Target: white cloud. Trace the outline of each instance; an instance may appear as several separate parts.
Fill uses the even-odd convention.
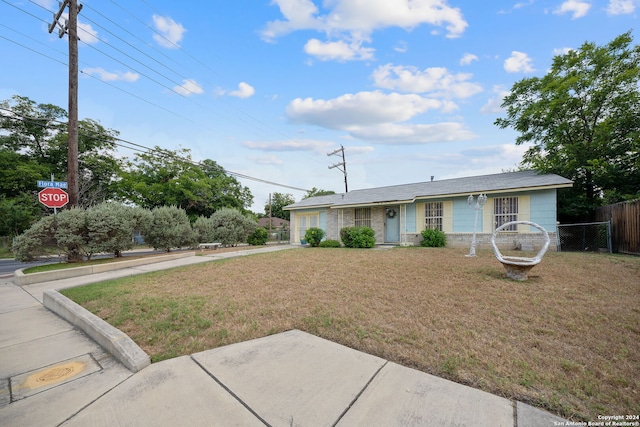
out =
[[[303,139],[294,139],[290,140],[273,142],[263,142],[247,141],[242,143],[243,146],[250,149],[265,151],[281,152],[302,151],[306,151],[324,153],[331,148],[335,146],[335,142],[326,141]]]
[[[429,93],[436,97],[449,98],[467,98],[482,91],[482,87],[476,83],[467,81],[472,78],[472,74],[464,73],[452,74],[446,68],[440,67],[427,68],[422,71],[412,66],[394,66],[390,64],[386,64],[377,68],[372,74],[375,86],[387,89],[400,91],[410,93]]]
[[[374,49],[362,47],[362,41],[356,41],[349,43],[343,40],[332,42],[323,42],[314,38],[308,41],[304,47],[304,51],[309,55],[314,56],[323,61],[330,60],[346,61],[351,60],[368,60],[373,58]]]
[[[406,0],[325,0],[322,5],[328,11],[322,15],[313,0],[272,0],[272,4],[277,5],[284,19],[268,22],[262,32],[263,39],[270,42],[279,37],[298,30],[313,30],[327,34],[328,41],[323,41],[313,38],[306,43],[305,50],[308,54],[316,56],[323,60],[359,60],[372,58],[374,49],[363,47],[362,43],[371,41],[371,35],[374,31],[392,27],[400,27],[407,31],[424,24],[447,28],[447,38],[460,37],[468,25],[459,8],[450,7],[445,0],[414,0],[410,2]],[[401,45],[399,51],[407,51]]]
[[[292,121],[306,123],[332,129],[347,130],[354,126],[369,126],[387,122],[406,121],[416,115],[431,109],[437,109],[442,107],[443,103],[437,100],[428,99],[415,94],[385,94],[379,91],[342,95],[337,98],[327,100],[306,98],[306,99],[297,98],[290,103],[287,108],[287,115]]]
[[[472,63],[474,61],[478,61],[479,59],[476,55],[468,53],[465,53],[463,56],[459,61],[460,65],[468,65]]]
[[[262,34],[265,39],[271,40],[293,31],[307,29],[322,31],[328,33],[344,32],[354,34],[368,35],[376,30],[391,27],[400,27],[408,30],[423,24],[445,27],[448,31],[448,37],[459,37],[464,31],[468,25],[464,19],[459,8],[450,7],[445,0],[415,0],[411,2],[404,0],[371,0],[365,2],[361,0],[337,0],[325,1],[322,5],[330,11],[324,15],[319,15],[317,6],[310,0],[273,0],[272,3],[277,5],[285,19],[268,22]]]
[[[530,57],[525,53],[516,51],[512,51],[511,57],[510,57],[504,61],[504,68],[506,72],[513,73],[522,72],[526,73],[535,71],[532,65],[532,61]]]
[[[503,87],[504,86],[494,86],[492,90],[495,96],[489,99],[487,102],[479,111],[483,114],[490,114],[501,113],[503,110],[501,106],[503,102],[504,97],[506,97],[510,92]]]
[[[179,44],[182,40],[184,34],[187,30],[180,24],[175,22],[172,18],[155,15],[153,15],[153,20],[155,28],[159,34],[153,34],[153,39],[161,46],[170,49],[176,49],[180,47]]]
[[[337,98],[326,100],[303,99],[299,98],[292,101],[287,108],[287,116],[294,122],[305,123],[335,130],[347,131],[351,137],[379,143],[398,144],[414,144],[440,141],[467,140],[476,136],[458,123],[414,124],[403,123],[429,110],[436,109],[447,110],[450,106],[449,102],[426,98],[416,94],[385,94],[379,91],[343,95]]]
[[[87,24],[78,20],[78,31],[77,33],[79,38],[83,43],[90,44],[95,44],[99,42],[99,40],[97,36],[98,32],[92,28],[91,24]]]
[[[467,141],[477,137],[474,133],[465,128],[461,123],[453,122],[445,122],[433,124],[406,124],[388,123],[372,126],[355,126],[350,128],[350,134],[354,137],[376,143],[399,145],[407,145],[440,142]]]
[[[611,15],[630,14],[634,13],[636,6],[637,0],[610,0],[607,9],[606,8],[607,13]]]
[[[559,14],[572,13],[572,19],[575,19],[583,17],[587,14],[591,7],[591,4],[588,2],[580,0],[567,0],[554,11],[554,14]]]
[[[397,42],[393,49],[397,52],[402,53],[406,53],[408,50],[408,46],[406,41],[400,41],[398,42]]]
[[[182,85],[174,86],[173,91],[181,95],[188,96],[196,94],[202,94],[204,91],[201,85],[196,82],[195,80],[191,79],[184,79]]]
[[[250,85],[244,82],[240,82],[238,86],[238,90],[230,92],[229,91],[229,96],[239,97],[240,98],[244,99],[250,97],[255,94],[255,89]]]
[[[554,57],[555,56],[564,55],[568,53],[572,50],[574,49],[566,47],[564,48],[557,48],[553,49],[552,53]]]
[[[516,3],[513,7],[514,9],[518,9],[522,8],[527,7],[533,4],[535,0],[530,0],[526,2],[522,2]]]
[[[140,74],[129,72],[109,72],[101,68],[98,67],[94,68],[86,68],[82,69],[82,73],[93,76],[95,75],[103,81],[119,81],[134,82],[138,80]]]
[[[98,32],[89,24],[82,22],[79,17],[78,24],[77,33],[78,37],[83,43],[90,44],[97,44],[99,41],[98,36]],[[58,21],[58,26],[55,31],[56,35],[60,28],[64,27],[65,23],[69,18],[68,13],[63,13]],[[46,2],[35,2],[42,5]],[[56,11],[59,7],[55,7]]]

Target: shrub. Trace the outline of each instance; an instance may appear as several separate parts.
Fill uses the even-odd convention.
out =
[[[165,206],[153,208],[151,220],[142,224],[142,230],[146,242],[155,248],[163,249],[169,252],[172,248],[176,248],[194,246],[196,242],[196,235],[191,226],[185,210],[174,206]]]
[[[13,241],[11,249],[16,260],[23,262],[34,261],[37,257],[47,253],[47,248],[56,248],[55,236],[56,222],[54,214],[42,218],[21,234],[16,237]]]
[[[421,232],[423,238],[421,242],[421,246],[426,247],[445,247],[446,243],[446,236],[444,232],[438,230],[432,229],[426,229]]]
[[[58,246],[66,255],[68,262],[76,262],[82,260],[83,255],[90,259],[92,254],[96,252],[96,248],[92,247],[89,243],[89,236],[86,218],[86,211],[80,208],[65,209],[55,216],[55,220],[56,226],[54,236]]]
[[[193,229],[196,235],[198,242],[203,243],[210,243],[215,242],[216,231],[214,223],[209,217],[199,216],[193,224]]]
[[[93,253],[105,252],[112,253],[116,256],[121,256],[122,252],[134,248],[134,242],[132,238],[138,222],[136,218],[136,210],[141,208],[128,207],[121,204],[106,202],[90,208],[85,211],[86,220],[88,235],[88,245]]]
[[[329,239],[321,242],[320,241],[319,247],[328,248],[339,248],[342,246],[340,242],[337,240],[333,240]]]
[[[247,241],[250,245],[266,245],[269,235],[268,231],[264,228],[260,227],[248,236]]]
[[[231,208],[222,208],[214,213],[210,218],[214,232],[212,236],[211,242],[219,242],[226,246],[235,246],[239,243],[246,242],[249,235],[257,229],[257,222],[244,216],[239,210]]]
[[[325,232],[321,229],[316,227],[312,227],[307,229],[305,233],[305,240],[313,247],[317,247],[325,236]]]
[[[354,227],[345,227],[340,230],[340,237],[343,245],[348,248],[352,247],[352,243],[350,234],[351,230]]]
[[[353,248],[372,248],[375,244],[375,233],[373,229],[369,227],[346,227],[341,229],[340,234],[342,242],[346,247]]]

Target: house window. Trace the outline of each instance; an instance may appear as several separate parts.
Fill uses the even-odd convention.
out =
[[[371,208],[355,208],[355,227],[371,227]]]
[[[497,228],[508,222],[514,221],[518,221],[518,197],[504,197],[500,198],[496,198],[494,202],[494,220],[495,228]],[[517,231],[517,227],[516,224],[502,230],[507,231]]]
[[[441,231],[443,230],[443,202],[426,202],[425,205],[425,225],[426,229],[433,229]]]
[[[307,230],[312,227],[319,227],[319,214],[297,214],[298,230],[298,236],[303,239]]]

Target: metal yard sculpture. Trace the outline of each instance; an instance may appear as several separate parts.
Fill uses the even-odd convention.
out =
[[[522,281],[527,280],[529,271],[536,265],[540,263],[550,244],[550,239],[547,231],[541,226],[535,223],[528,221],[512,221],[503,224],[494,231],[491,238],[491,244],[496,257],[504,266],[508,277],[512,279]],[[527,257],[507,256],[502,255],[495,242],[496,236],[501,230],[506,229],[518,224],[527,225],[537,228],[542,232],[545,242],[535,257],[531,258]]]

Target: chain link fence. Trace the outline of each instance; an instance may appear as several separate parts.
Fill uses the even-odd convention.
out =
[[[557,225],[557,249],[559,252],[564,251],[593,252],[612,252],[611,233],[611,226],[610,222],[595,222],[591,223]]]
[[[285,243],[289,243],[290,234],[290,230],[273,230],[269,233],[268,242],[272,243],[276,243],[280,244]]]

